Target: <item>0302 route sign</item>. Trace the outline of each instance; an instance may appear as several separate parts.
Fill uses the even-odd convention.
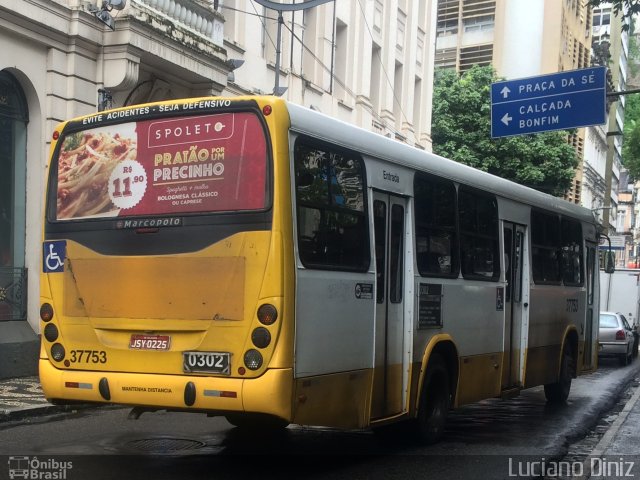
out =
[[[532,77],[496,82],[491,85],[491,136],[494,138],[598,125],[606,124],[606,67],[601,66]]]

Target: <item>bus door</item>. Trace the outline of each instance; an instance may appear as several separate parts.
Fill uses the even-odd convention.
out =
[[[525,226],[505,221],[503,226],[504,238],[504,253],[506,285],[504,295],[505,327],[502,381],[502,389],[519,386],[521,349],[526,345],[521,345],[522,331],[522,325],[524,313],[523,308],[527,308],[523,293],[524,285],[528,285],[525,276],[524,248]]]
[[[599,271],[596,267],[597,244],[593,242],[586,242],[587,262],[587,274],[586,278],[587,288],[587,299],[585,325],[582,329],[584,334],[584,349],[582,370],[592,370],[595,366],[593,360],[597,329],[595,326],[599,324]]]
[[[405,358],[403,345],[404,341],[404,304],[405,240],[405,222],[406,200],[400,197],[374,191],[373,204],[376,273],[376,303],[374,383],[372,403],[372,419],[379,418],[399,413],[403,410],[404,398],[404,384]]]

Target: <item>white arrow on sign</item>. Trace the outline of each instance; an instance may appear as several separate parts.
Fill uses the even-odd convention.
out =
[[[508,113],[506,113],[501,119],[502,123],[503,123],[507,126],[509,126],[509,122],[514,118],[510,117]]]
[[[504,96],[502,97],[506,99],[508,96],[508,94],[512,91],[506,86],[504,86],[502,90],[499,92]]]

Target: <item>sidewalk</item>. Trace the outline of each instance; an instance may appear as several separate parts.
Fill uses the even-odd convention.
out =
[[[59,406],[53,405],[45,399],[42,391],[38,376],[28,377],[0,380],[0,422],[17,420],[36,415],[47,414],[76,410],[83,407],[82,405],[66,406]]]
[[[635,391],[615,420],[592,451],[584,464],[585,479],[589,478],[595,480],[605,479],[610,480],[620,480],[626,478],[640,478],[640,387],[636,387]]]

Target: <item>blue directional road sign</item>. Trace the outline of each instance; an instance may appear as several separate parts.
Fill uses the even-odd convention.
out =
[[[533,77],[498,82],[491,84],[491,137],[495,138],[596,125],[606,124],[606,67],[594,67]]]

